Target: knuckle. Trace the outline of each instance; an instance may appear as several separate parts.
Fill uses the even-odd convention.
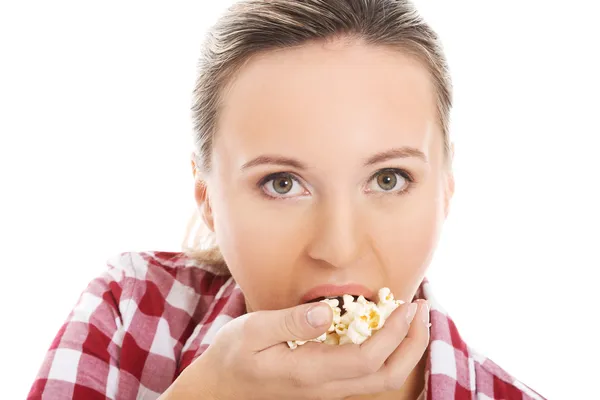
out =
[[[235,320],[240,326],[244,333],[249,332],[256,327],[258,322],[256,316],[257,315],[250,314],[246,314],[240,317],[239,317]]]
[[[241,326],[243,330],[244,321],[246,318],[239,317],[225,324],[217,333],[217,335],[222,336],[230,336],[235,335],[235,331],[239,329],[240,329]]]
[[[406,336],[409,331],[411,326],[407,319],[406,319],[404,315],[402,315],[402,316],[395,319],[391,325],[392,325],[392,329],[396,331],[399,334],[397,335]]]
[[[376,372],[381,368],[381,363],[379,359],[374,355],[364,351],[362,353],[362,357],[358,358],[360,365],[362,374],[371,374]]]
[[[400,390],[406,381],[406,375],[401,371],[394,371],[394,369],[390,369],[384,376],[384,383],[383,381],[384,390],[389,391]]]
[[[372,357],[368,359],[368,360],[365,367],[368,374],[372,374],[376,372],[380,369],[381,365],[381,363],[376,359]]]
[[[244,316],[247,318],[242,318],[238,321],[239,323],[239,328],[241,335],[242,340],[247,339],[254,337],[257,331],[260,332],[261,325],[257,318],[252,318],[255,316],[248,315]]]
[[[296,311],[291,313],[286,313],[284,317],[284,329],[294,338],[298,338],[302,337],[300,326],[298,321],[298,317]]]
[[[406,335],[410,329],[410,325],[404,314],[400,308],[397,308],[392,314],[386,321],[385,325],[383,329],[387,328],[396,332],[401,335]]]
[[[399,314],[394,322],[396,322],[397,328],[400,331],[404,334],[408,332],[412,324],[408,321],[406,313],[399,313]],[[414,317],[413,320],[414,322]]]

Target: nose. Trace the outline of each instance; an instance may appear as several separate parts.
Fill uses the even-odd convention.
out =
[[[367,244],[367,237],[364,227],[360,220],[360,213],[355,205],[348,201],[343,201],[330,204],[321,208],[317,214],[317,223],[314,224],[315,228],[314,232],[308,247],[308,253],[311,258],[325,262],[331,266],[338,268],[346,268],[352,265],[362,257]]]

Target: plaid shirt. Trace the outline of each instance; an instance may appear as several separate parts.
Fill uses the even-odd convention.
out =
[[[108,272],[90,283],[53,341],[27,399],[156,399],[165,391],[179,374],[209,346],[218,330],[229,321],[245,313],[245,302],[242,294],[232,277],[198,263],[181,253],[145,252],[141,253],[124,253],[109,261]],[[428,281],[424,280],[415,298],[427,299],[431,306],[431,338],[425,376],[425,389],[422,397],[427,400],[510,399],[538,400],[542,397],[498,367],[495,363],[477,353],[463,342],[452,320],[433,298]]]

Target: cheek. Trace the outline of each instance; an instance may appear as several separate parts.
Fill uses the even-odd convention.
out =
[[[382,263],[387,281],[398,298],[409,301],[421,282],[430,263],[439,239],[444,220],[443,205],[443,198],[439,196],[439,189],[432,187],[402,200],[387,212],[386,218],[380,218],[381,223],[377,224],[377,228],[372,228],[374,249]]]
[[[278,309],[288,307],[294,289],[295,277],[300,271],[294,266],[299,264],[294,261],[301,257],[303,246],[303,228],[308,224],[299,217],[302,213],[298,210],[285,212],[286,207],[279,207],[271,201],[257,200],[249,196],[239,195],[222,197],[215,209],[215,228],[217,243],[224,258],[234,278],[242,289],[252,309]]]

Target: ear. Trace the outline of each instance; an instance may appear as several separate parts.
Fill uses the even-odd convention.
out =
[[[212,208],[210,203],[210,199],[208,193],[206,182],[198,179],[195,184],[195,198],[205,224],[210,230],[210,231],[214,232],[214,221]]]
[[[196,178],[197,169],[196,164],[196,155],[193,151],[190,157],[192,171],[194,179]]]
[[[210,199],[208,195],[207,185],[206,181],[202,179],[199,169],[197,167],[195,154],[193,153],[191,159],[192,167],[194,178],[194,194],[197,205],[206,226],[214,233],[214,221],[212,209],[210,203]]]
[[[450,158],[446,174],[445,195],[444,213],[446,218],[448,217],[451,201],[453,197],[455,190],[455,181],[453,169],[454,153],[454,143],[451,144]]]

